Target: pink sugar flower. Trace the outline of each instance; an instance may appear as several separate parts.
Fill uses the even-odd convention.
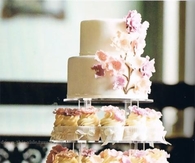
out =
[[[75,108],[60,108],[56,109],[52,112],[55,114],[59,115],[72,116],[76,116],[81,114],[79,113],[81,113],[79,109]]]
[[[87,157],[94,155],[94,153],[95,153],[93,149],[91,149],[83,148],[82,151],[81,155]]]
[[[112,60],[111,62],[112,68],[116,71],[120,71],[122,68],[122,62],[121,62],[118,60]]]
[[[149,56],[146,56],[145,62],[143,64],[141,69],[140,69],[143,76],[147,76],[149,79],[152,75],[152,72],[155,72],[154,62],[155,63],[154,59],[153,58],[150,62],[149,59],[150,59]]]
[[[101,64],[96,64],[98,65],[95,65],[90,69],[95,70],[95,78],[102,76],[106,75],[105,74],[105,69],[103,69]]]
[[[96,60],[101,62],[105,62],[107,59],[108,58],[106,53],[104,51],[100,50],[101,51],[97,51],[95,54],[95,58]]]
[[[119,75],[115,77],[115,80],[113,86],[114,84],[113,89],[120,89],[124,87],[126,83],[126,79],[123,75]]]
[[[109,56],[101,51],[100,51],[95,54],[99,55],[97,54],[103,55],[103,59],[101,59],[98,57],[97,56],[95,57],[98,62],[99,60],[99,63],[93,66],[92,69],[93,70],[95,70],[96,74],[95,72],[96,77],[105,76],[105,72],[106,73],[112,76],[117,74],[118,73],[122,73],[124,70],[124,61],[120,58],[114,58],[111,56]]]
[[[130,107],[129,106],[130,111],[135,114],[148,117],[149,118],[156,118],[154,117],[159,118],[162,116],[161,112],[157,111],[153,110],[155,109],[145,108],[141,108],[135,105],[134,105]]]
[[[131,112],[136,114],[139,115],[143,115],[143,109],[140,109],[138,106],[134,105],[132,106],[129,107],[129,108]]]
[[[81,113],[86,114],[93,114],[97,112],[98,110],[98,109],[92,106],[88,108],[83,107],[80,109]]]
[[[145,109],[146,113],[147,112],[148,117],[152,118],[154,118],[152,117],[161,118],[162,114],[160,111],[155,111],[154,109],[146,108]]]
[[[141,23],[141,14],[137,13],[137,11],[135,10],[131,11],[129,11],[126,17],[126,28],[128,33],[133,32],[134,32],[140,27]]]
[[[106,69],[110,74],[115,76],[119,74],[122,74],[124,71],[125,64],[123,60],[119,58],[118,60],[118,58],[112,59],[114,58],[109,58],[111,59],[107,62],[107,66]]]

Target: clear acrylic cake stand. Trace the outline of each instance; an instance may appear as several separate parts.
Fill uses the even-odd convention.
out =
[[[144,100],[137,99],[121,98],[76,98],[72,99],[64,99],[64,102],[69,103],[71,102],[72,103],[78,104],[78,109],[82,103],[85,107],[89,107],[93,104],[91,103],[96,104],[109,104],[107,103],[116,104],[120,104],[120,103],[124,104],[125,111],[127,114],[128,106],[134,105],[132,104],[136,104],[139,108],[139,104],[142,103],[151,103],[154,101],[151,99],[142,99]]]

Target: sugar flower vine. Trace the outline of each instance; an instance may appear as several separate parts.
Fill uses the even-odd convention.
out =
[[[126,95],[131,89],[135,92],[141,90],[146,93],[150,93],[150,89],[151,83],[150,78],[155,70],[154,64],[155,62],[153,58],[151,61],[149,56],[141,57],[144,51],[145,44],[145,38],[147,34],[147,30],[149,26],[149,24],[147,21],[141,22],[142,19],[140,14],[135,10],[130,11],[124,19],[124,24],[126,28],[126,31],[116,31],[116,35],[112,39],[111,45],[118,51],[119,55],[111,55],[106,52],[102,50],[98,50],[95,55],[95,59],[98,63],[93,66],[91,70],[95,70],[95,77],[97,78],[107,76],[111,76],[113,80],[113,89],[122,89]]]

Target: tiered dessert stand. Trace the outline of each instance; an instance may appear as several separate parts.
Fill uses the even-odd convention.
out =
[[[136,99],[118,98],[77,98],[73,99],[64,99],[64,101],[66,104],[75,103],[73,104],[78,104],[78,108],[82,107],[80,106],[89,107],[93,105],[91,104],[98,105],[97,104],[101,106],[101,105],[113,104],[119,105],[120,104],[124,104],[125,114],[126,112],[126,118],[129,113],[129,111],[128,107],[133,105],[137,105],[139,107],[140,104],[143,103],[152,103],[153,101],[152,99],[140,100]],[[145,150],[146,148],[145,144],[149,144],[149,146],[154,147],[154,144],[157,143],[161,143],[163,142],[153,141],[139,141],[141,140],[135,141],[128,141],[124,140],[120,141],[111,141],[111,140],[107,143],[111,143],[113,144],[118,143],[129,144],[130,150],[131,148],[136,149],[138,149],[138,144],[141,144],[142,149]],[[97,141],[79,140],[74,141],[62,140],[54,140],[50,139],[50,142],[60,144],[72,143],[73,149],[74,151],[75,147],[75,143],[80,144],[80,151],[83,146],[83,144],[96,143],[102,144],[103,143],[101,140]]]

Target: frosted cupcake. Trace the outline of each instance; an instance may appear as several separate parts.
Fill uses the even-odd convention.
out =
[[[127,156],[129,159],[127,160],[131,161],[128,163],[168,163],[167,159],[171,156],[166,152],[167,151],[156,149],[158,148],[153,148],[155,149],[148,149],[144,150],[132,149],[129,150],[124,152],[123,155]]]
[[[96,155],[93,149],[91,149],[83,148],[81,154],[81,163],[103,163],[103,159],[98,155]]]
[[[104,151],[100,152],[99,156],[100,154],[100,156],[103,160],[103,162],[101,163],[113,163],[111,162],[116,163],[129,163],[127,162],[122,161],[124,160],[124,157],[123,152],[115,150],[116,149],[105,149]]]
[[[153,110],[155,109],[145,108],[141,108],[137,106],[130,106],[129,109],[130,109],[130,113],[126,120],[123,140],[134,141],[159,141],[163,142],[164,141],[164,137],[166,133],[164,130],[163,124],[162,123],[160,119],[162,115],[161,112],[157,111]]]
[[[77,123],[78,119],[79,120],[80,115],[80,111],[78,109],[74,108],[75,109],[67,108],[60,108],[54,111],[55,116],[55,120],[53,130],[51,134],[51,139],[54,140],[77,140],[78,138],[77,134],[75,133],[77,129],[78,124]]]
[[[155,148],[153,149],[147,149],[146,152],[146,156],[148,160],[148,162],[163,163],[170,163],[166,160],[169,158],[170,158],[170,153],[169,155],[166,151]]]
[[[78,136],[79,140],[86,140],[93,141],[91,140],[98,141],[100,136],[99,130],[99,126],[100,122],[98,116],[96,114],[98,110],[98,109],[92,106],[91,107],[85,108],[81,108],[80,111],[81,114],[79,119],[77,123],[78,125],[77,131],[76,132]]]
[[[78,158],[78,154],[73,151],[68,149],[68,148],[60,146],[62,145],[57,145],[53,147],[52,148],[52,149],[47,157],[46,163],[79,163]]]
[[[104,143],[102,144],[105,145],[110,142],[114,142],[121,141],[123,137],[124,126],[125,120],[125,114],[124,110],[118,108],[111,105],[107,106],[103,106],[101,109],[104,113],[104,117],[102,118],[100,122],[101,128],[100,130],[101,134],[101,139]]]

